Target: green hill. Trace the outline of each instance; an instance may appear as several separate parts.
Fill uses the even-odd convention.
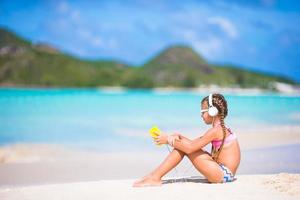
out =
[[[200,85],[215,84],[223,86],[255,87],[268,88],[271,82],[277,81],[289,83],[293,83],[294,82],[282,77],[278,77],[241,69],[234,66],[218,66],[209,64],[191,48],[184,46],[173,46],[163,51],[147,63],[144,66],[145,71],[152,76],[158,86],[170,86],[193,87]]]
[[[159,86],[163,87],[164,86],[191,87],[197,86],[201,79],[203,82],[207,82],[204,77],[210,74],[214,74],[215,71],[213,67],[211,66],[202,58],[194,51],[191,48],[183,46],[173,46],[163,51],[157,56],[151,60],[143,66],[145,72],[153,77],[154,82]]]
[[[101,85],[120,85],[120,81],[128,67],[121,63],[113,61],[84,61],[60,52],[52,47],[40,44],[35,45],[18,37],[14,34],[3,29],[0,29],[0,83],[4,85],[31,86],[45,86],[68,87],[93,87]]]
[[[245,70],[232,66],[216,66],[208,63],[192,49],[186,46],[172,46],[163,51],[142,66],[138,67],[132,67],[116,61],[90,61],[79,59],[64,53],[46,44],[34,44],[29,41],[23,39],[11,32],[0,28],[0,85],[5,86],[13,86],[30,87],[34,86],[43,87],[86,87],[109,86],[123,86],[133,88],[146,88],[171,86],[178,87],[195,87],[204,84],[216,84],[223,86],[257,87],[266,88],[270,87],[270,82],[277,81],[289,83],[293,83],[293,81],[287,79]]]

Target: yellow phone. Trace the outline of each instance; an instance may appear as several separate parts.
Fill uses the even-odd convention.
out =
[[[160,129],[156,126],[153,126],[149,131],[149,133],[153,139],[156,139],[161,133]],[[156,144],[159,146],[160,146],[160,144]]]

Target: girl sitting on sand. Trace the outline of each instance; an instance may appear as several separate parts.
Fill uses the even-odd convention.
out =
[[[171,135],[161,134],[156,138],[155,142],[158,144],[169,144],[174,148],[162,163],[153,171],[151,173],[140,180],[136,181],[133,185],[134,187],[153,186],[158,186],[162,184],[161,178],[177,165],[180,163],[184,156],[187,156],[198,171],[206,177],[210,183],[224,183],[233,181],[240,162],[240,149],[238,141],[235,134],[227,127],[225,125],[224,119],[227,115],[228,111],[227,107],[227,103],[223,95],[219,94],[211,94],[204,98],[201,103],[201,117],[206,124],[212,124],[212,126],[204,135],[193,140],[187,138],[180,134],[175,134]],[[208,144],[212,142],[212,149],[210,154],[202,149]]]

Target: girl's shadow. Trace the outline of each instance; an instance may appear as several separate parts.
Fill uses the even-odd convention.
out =
[[[196,183],[211,184],[206,178],[198,176],[190,176],[192,177],[177,178],[162,180],[162,184],[166,184],[179,183],[190,183],[188,182]],[[238,179],[234,178],[233,182],[237,180]]]
[[[178,178],[174,178],[170,179],[162,180],[162,184],[165,184],[180,183],[190,182],[195,183],[200,183],[209,184],[208,180],[202,177],[198,176],[192,176],[190,177]]]

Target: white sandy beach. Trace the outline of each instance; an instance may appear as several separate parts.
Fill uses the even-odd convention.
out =
[[[236,176],[236,181],[228,184],[208,184],[204,178],[193,168],[187,159],[177,167],[178,173],[170,172],[163,180],[178,178],[178,182],[168,181],[160,187],[142,188],[132,188],[132,183],[137,179],[148,173],[162,161],[167,154],[166,148],[155,148],[154,152],[119,152],[103,153],[66,148],[60,145],[46,144],[14,144],[0,147],[0,200],[46,199],[133,199],[198,199],[202,197],[212,199],[264,199],[268,198],[275,199],[300,199],[300,159],[294,154],[300,150],[299,126],[292,128],[262,132],[242,134],[238,136],[242,150],[242,161]],[[179,177],[189,177],[188,181],[184,182]]]
[[[286,174],[285,173],[272,175],[241,175],[237,176],[237,180],[231,183],[223,184],[211,184],[204,182],[202,178],[195,178],[191,179],[187,182],[166,183],[159,187],[155,187],[135,188],[131,187],[133,180],[107,180],[88,182],[82,182],[59,184],[32,186],[13,188],[0,188],[0,199],[5,200],[51,200],[68,199],[72,200],[87,199],[91,200],[96,199],[115,200],[124,199],[152,199],[171,199],[175,200],[180,199],[208,199],[212,200],[217,199],[229,200],[236,199],[270,199],[274,200],[281,199],[290,200],[300,198],[300,174]]]

